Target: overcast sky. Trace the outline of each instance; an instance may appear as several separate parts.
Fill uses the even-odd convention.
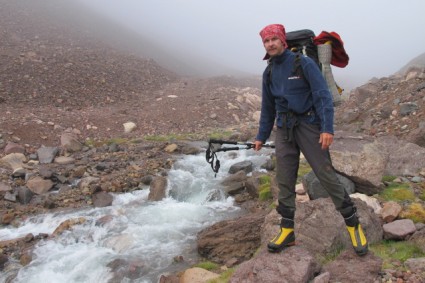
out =
[[[318,34],[322,31],[334,31],[340,34],[350,59],[349,65],[342,69],[333,67],[334,76],[350,77],[350,81],[358,87],[373,77],[385,77],[393,74],[415,57],[425,52],[425,0],[358,0],[354,1],[332,0],[311,0],[297,1],[275,0],[122,0],[80,0],[97,11],[108,15],[148,37],[165,48],[173,48],[204,56],[233,68],[255,74],[261,74],[266,64],[262,59],[265,52],[258,32],[266,25],[272,23],[282,23],[287,31],[308,28]]]

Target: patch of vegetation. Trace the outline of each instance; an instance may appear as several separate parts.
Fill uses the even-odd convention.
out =
[[[220,277],[216,279],[209,280],[208,283],[225,283],[229,282],[229,281],[235,270],[235,268],[230,268],[220,274]]]
[[[302,177],[312,171],[312,169],[308,162],[306,161],[304,162],[300,162],[300,163],[297,175],[297,184],[301,183],[302,179]]]
[[[398,177],[394,176],[383,176],[381,180],[383,182],[392,182]]]
[[[298,177],[302,177],[310,172],[312,169],[308,162],[300,162],[300,165],[298,171]]]
[[[147,141],[158,141],[163,142],[167,141],[184,140],[191,140],[197,137],[193,134],[170,134],[168,135],[158,135],[146,136],[143,138]]]
[[[382,269],[398,269],[399,262],[404,263],[407,259],[412,258],[417,258],[424,257],[425,254],[415,243],[406,241],[395,241],[385,240],[376,244],[370,245],[370,249],[376,256],[380,257],[383,261]]]
[[[340,244],[342,245],[337,246],[334,250],[328,253],[324,256],[319,256],[318,261],[323,265],[330,262],[334,261],[340,254],[345,248],[344,245]]]
[[[390,183],[389,186],[384,189],[379,195],[382,198],[386,201],[394,201],[398,202],[405,201],[412,201],[415,199],[415,195],[413,191],[410,187],[409,184],[404,183],[398,184],[400,183]]]
[[[110,138],[112,139],[104,140],[95,140],[89,139],[84,142],[84,146],[85,145],[89,147],[100,147],[104,145],[119,144],[123,144],[128,142],[128,140],[123,138]]]
[[[423,201],[425,201],[425,182],[423,182],[418,185],[420,189],[421,192],[420,193],[418,197]]]
[[[218,269],[219,267],[219,265],[215,263],[208,261],[204,261],[206,262],[201,262],[194,265],[194,267],[198,267],[209,271]]]
[[[115,144],[123,144],[127,142],[128,142],[128,140],[123,138],[113,138],[104,142],[108,145]]]
[[[232,134],[232,132],[231,131],[227,131],[221,130],[216,132],[210,133],[208,138],[211,139],[228,139]]]
[[[407,208],[402,211],[400,215],[402,218],[411,219],[413,222],[418,223],[425,223],[425,210],[424,206],[420,203],[411,203]]]
[[[267,175],[263,175],[259,177],[259,181],[260,185],[267,184],[269,184],[270,186],[271,180],[271,176]]]
[[[259,188],[259,200],[264,201],[272,199],[271,186],[271,177],[267,175],[264,175],[259,178],[260,187]]]

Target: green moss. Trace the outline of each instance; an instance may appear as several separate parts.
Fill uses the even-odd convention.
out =
[[[260,185],[269,184],[271,183],[271,176],[267,175],[263,175],[259,177],[259,181]]]
[[[306,162],[300,162],[300,165],[298,171],[298,177],[302,177],[308,173],[312,170],[311,166]]]
[[[213,279],[206,282],[209,283],[228,283],[235,270],[235,268],[232,268],[228,269],[222,273],[221,273],[219,278],[215,279]]]
[[[104,145],[119,144],[127,143],[128,141],[127,139],[121,138],[110,138],[112,139],[102,140],[91,140],[93,139],[86,140],[84,144],[89,147],[100,147]]]
[[[402,218],[409,219],[416,223],[425,223],[425,210],[424,206],[420,203],[411,203],[406,209],[402,211],[400,215]]]
[[[219,130],[215,132],[209,134],[208,138],[211,139],[228,139],[232,134],[233,133],[229,131]]]
[[[203,268],[203,269],[211,271],[212,270],[218,269],[219,267],[219,265],[215,263],[208,261],[203,262],[197,263],[197,264],[193,266],[196,267]]]
[[[418,194],[419,199],[422,199],[420,200],[425,201],[425,182],[423,182],[419,184],[418,187],[418,188],[420,191],[419,196]]]
[[[398,177],[394,176],[383,176],[381,180],[383,182],[392,182]]]
[[[408,184],[404,183],[398,184],[400,183],[392,183],[378,195],[386,201],[394,201],[398,202],[405,201],[412,201],[415,199],[415,195]]]
[[[196,135],[192,134],[171,134],[167,135],[156,135],[146,136],[143,138],[147,141],[162,141],[160,142],[179,140],[191,140],[196,138]]]
[[[270,189],[270,185],[268,184],[263,184],[265,185],[261,185],[259,189],[259,200],[262,201],[266,201],[272,199],[272,194]]]
[[[128,142],[128,140],[123,138],[113,138],[104,142],[108,145],[115,144],[122,144]]]
[[[404,263],[407,259],[412,258],[417,258],[424,257],[425,255],[417,245],[412,242],[404,241],[393,241],[385,240],[376,244],[370,245],[370,249],[375,255],[379,257],[383,260],[383,264],[382,268],[387,269],[397,269],[398,262]]]

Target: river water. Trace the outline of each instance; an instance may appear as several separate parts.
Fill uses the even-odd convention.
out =
[[[235,204],[232,197],[225,196],[219,183],[227,176],[231,165],[238,162],[248,160],[252,161],[256,171],[268,159],[264,152],[258,154],[252,150],[237,150],[218,153],[221,164],[220,172],[216,176],[205,159],[205,152],[198,155],[184,156],[176,162],[168,173],[167,199],[157,202],[148,201],[149,188],[129,193],[115,195],[112,206],[101,208],[95,208],[69,212],[54,213],[32,217],[17,228],[0,228],[0,240],[14,239],[31,233],[35,235],[42,233],[52,234],[59,224],[66,220],[84,217],[86,222],[76,226],[57,237],[43,240],[36,245],[31,263],[23,268],[18,262],[11,263],[0,276],[0,282],[5,282],[8,277],[19,269],[19,273],[13,282],[38,283],[97,282],[157,282],[160,275],[190,266],[197,259],[196,236],[199,231],[221,220],[233,218],[242,212]],[[125,261],[124,269],[130,265],[134,267],[136,278],[114,277],[119,271],[118,267],[112,273],[111,262],[119,263]],[[111,221],[100,222],[101,217],[106,217]],[[182,263],[176,263],[176,258],[183,258]]]

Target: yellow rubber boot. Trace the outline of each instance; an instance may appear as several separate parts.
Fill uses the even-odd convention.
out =
[[[282,251],[286,247],[295,245],[295,238],[294,229],[292,228],[280,228],[280,231],[278,235],[269,242],[267,246],[269,251],[272,252],[278,252]]]
[[[355,225],[357,226],[346,226],[350,236],[354,250],[360,256],[367,254],[368,250],[368,243],[366,237],[360,224]]]

